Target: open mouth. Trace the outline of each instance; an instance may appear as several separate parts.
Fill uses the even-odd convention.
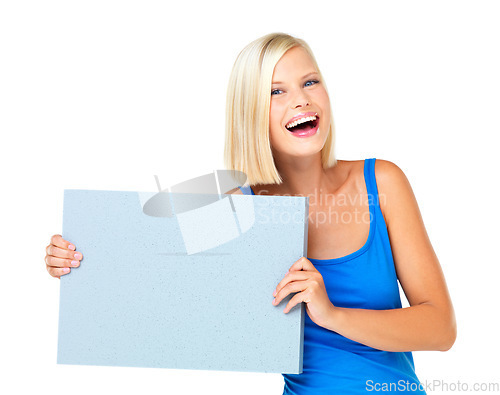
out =
[[[318,129],[319,125],[319,118],[317,113],[305,113],[303,117],[297,118],[293,121],[286,123],[285,127],[290,133],[296,137],[309,137],[315,135]]]
[[[319,123],[319,119],[317,117],[314,119],[310,120],[299,123],[294,126],[288,126],[286,127],[290,132],[295,133],[305,133],[317,128],[317,127]]]

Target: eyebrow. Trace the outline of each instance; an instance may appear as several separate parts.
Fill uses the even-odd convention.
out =
[[[311,72],[303,76],[302,79],[304,79],[312,75],[317,74],[315,75],[319,74],[318,72],[314,71],[315,72]],[[276,82],[272,82],[272,84],[282,84],[282,82],[280,81],[274,81]]]

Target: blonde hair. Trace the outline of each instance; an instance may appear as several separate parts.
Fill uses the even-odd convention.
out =
[[[310,48],[305,41],[283,33],[273,33],[264,36],[248,44],[239,54],[232,69],[227,90],[225,143],[224,158],[225,167],[230,170],[237,170],[246,173],[248,184],[252,185],[261,184],[282,184],[282,179],[276,167],[272,153],[269,135],[269,118],[271,94],[272,76],[276,65],[283,55],[291,48],[299,46],[306,50],[311,58],[325,88],[325,83],[313,54]],[[334,153],[335,132],[332,116],[327,139],[321,153],[322,166],[326,169],[335,165],[336,161]]]

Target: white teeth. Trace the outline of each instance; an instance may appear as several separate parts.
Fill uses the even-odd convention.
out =
[[[311,117],[307,117],[301,118],[297,120],[286,125],[284,126],[287,128],[291,128],[296,126],[299,124],[310,121],[315,120],[316,120],[316,116],[309,116]]]

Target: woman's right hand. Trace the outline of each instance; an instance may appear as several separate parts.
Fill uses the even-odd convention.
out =
[[[81,253],[76,251],[76,247],[69,242],[63,239],[61,235],[52,235],[50,243],[46,248],[46,254],[45,261],[47,270],[52,277],[59,278],[63,275],[67,274],[71,271],[70,267],[77,267],[80,265],[80,261],[83,257]]]

